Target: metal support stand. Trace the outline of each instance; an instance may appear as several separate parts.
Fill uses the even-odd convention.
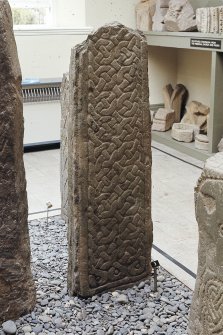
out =
[[[157,270],[160,265],[158,260],[154,261],[153,262],[152,260],[151,265],[153,269],[154,283],[154,290],[152,291],[157,292]]]

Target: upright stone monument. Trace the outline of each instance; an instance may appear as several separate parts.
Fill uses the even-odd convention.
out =
[[[21,75],[16,46],[13,33],[11,11],[7,0],[0,0],[0,105],[0,322],[9,319],[14,319],[27,312],[31,311],[35,304],[35,289],[30,267],[30,250],[27,217],[28,211],[26,189],[26,184],[23,159],[23,124],[22,105],[21,82]]]
[[[71,294],[78,294],[82,296],[89,296],[105,290],[127,287],[148,277],[151,271],[151,255],[152,233],[151,210],[151,161],[150,124],[148,78],[148,53],[147,44],[144,36],[119,24],[113,24],[101,28],[93,34],[89,36],[85,43],[78,45],[72,52],[70,70],[70,110],[68,132],[68,185],[69,257],[68,286]]]
[[[219,153],[208,159],[205,165],[204,170],[198,183],[195,194],[196,213],[199,229],[198,271],[195,289],[190,313],[189,324],[189,330],[188,334],[193,335],[206,335],[223,334],[223,320],[222,316],[223,312],[223,153]]]

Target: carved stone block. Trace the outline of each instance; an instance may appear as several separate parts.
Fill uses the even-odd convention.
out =
[[[223,320],[222,316],[223,306],[223,225],[222,221],[223,215],[223,153],[218,153],[207,160],[202,174],[195,190],[195,199],[196,217],[199,228],[198,268],[196,282],[189,319],[189,324],[188,335],[204,335],[222,334],[223,330]]]
[[[129,286],[147,277],[151,272],[151,255],[152,233],[151,210],[151,152],[149,100],[148,93],[148,48],[144,36],[119,24],[102,27],[88,38],[84,43],[72,50],[70,73],[70,99],[71,107],[69,116],[68,137],[68,147],[69,153],[68,170],[69,236],[69,257],[68,286],[70,294],[78,294],[82,296],[89,296],[101,291]]]
[[[30,266],[30,250],[28,228],[28,211],[25,174],[23,159],[23,131],[24,133],[21,81],[21,73],[17,54],[17,50],[13,32],[13,26],[10,7],[7,0],[0,0],[0,105],[0,201],[1,205],[0,212],[0,322],[10,319],[17,319],[23,314],[30,312],[33,308],[35,304],[35,289]]]
[[[223,151],[223,138],[222,138],[219,143],[218,146],[218,151],[221,152]]]
[[[174,139],[180,142],[185,142],[189,143],[194,141],[197,134],[199,134],[199,127],[193,125],[181,123],[174,123],[172,128],[171,135]]]
[[[137,4],[135,9],[136,15],[136,28],[142,31],[151,31],[152,29],[152,19],[154,15],[156,5],[155,0],[146,0]]]
[[[69,97],[69,74],[64,74],[61,87],[61,134],[60,157],[60,169],[61,173],[60,177],[61,199],[61,216],[66,223],[68,219],[68,127],[67,123],[69,118],[69,108],[70,104]]]
[[[174,110],[168,109],[160,108],[156,113],[153,119],[152,130],[155,131],[159,131],[163,132],[169,130],[172,126],[174,122],[175,118],[175,114]]]
[[[203,33],[222,33],[223,31],[223,6],[219,6],[217,7],[210,7],[198,8],[196,11],[196,20],[198,31],[199,31]]]
[[[207,136],[202,134],[200,134],[195,137],[195,148],[200,149],[198,150],[203,150],[208,151],[209,147],[209,140]]]
[[[210,108],[207,106],[206,106],[199,102],[195,101],[191,101],[186,108],[186,112],[182,120],[182,123],[185,123],[197,125],[203,133],[207,134],[207,121],[208,115],[210,112]]]
[[[168,31],[180,32],[189,31],[193,31],[197,30],[196,20],[195,17],[195,13],[189,1],[190,0],[170,0],[169,4],[169,8],[164,18],[164,20],[165,26]]]
[[[166,14],[169,7],[169,1],[171,0],[156,0],[156,6],[155,13],[152,19],[153,21],[152,30],[155,31],[165,31],[166,29],[164,22],[164,17]]]

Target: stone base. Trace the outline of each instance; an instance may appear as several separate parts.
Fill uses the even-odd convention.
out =
[[[195,137],[195,148],[200,149],[198,150],[203,150],[208,151],[209,147],[209,140],[207,136],[206,135],[202,135],[200,134]]]
[[[172,138],[180,142],[184,142],[189,143],[194,141],[196,135],[199,134],[199,127],[193,125],[181,123],[175,123],[173,125],[171,134]]]

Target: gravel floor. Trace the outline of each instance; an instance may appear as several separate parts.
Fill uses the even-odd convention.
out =
[[[66,286],[67,256],[66,226],[60,217],[52,217],[46,224],[46,219],[30,221],[30,230],[32,254],[32,266],[37,288],[37,305],[32,313],[16,321],[17,334],[35,335],[52,334],[84,334],[89,335],[93,334],[102,335],[114,334],[119,335],[158,334],[168,335],[187,334],[188,312],[191,301],[192,292],[175,278],[161,268],[158,274],[158,292],[153,294],[153,281],[143,282],[139,285],[126,290],[107,293],[87,299],[83,299],[68,296]],[[0,335],[5,333],[0,326]]]

